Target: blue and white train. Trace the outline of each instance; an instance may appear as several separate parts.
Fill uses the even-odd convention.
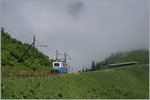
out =
[[[57,60],[53,62],[53,67],[52,71],[55,73],[69,73],[70,66],[65,62],[60,60]]]

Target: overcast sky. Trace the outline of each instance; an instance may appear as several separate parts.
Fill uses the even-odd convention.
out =
[[[32,43],[32,36],[35,35],[36,37],[36,47],[46,54],[51,58],[55,58],[55,51],[57,48],[60,53],[67,52],[73,59],[71,62],[75,70],[80,69],[84,66],[89,68],[92,60],[99,61],[104,59],[112,53],[119,51],[127,51],[136,49],[149,48],[149,26],[148,28],[149,21],[148,4],[149,6],[148,0],[19,0],[3,0],[1,3],[1,18],[2,26],[6,28],[6,30],[16,33],[21,35],[10,34],[14,37],[25,42]],[[38,47],[41,44],[48,45],[50,46],[46,48],[42,47]]]

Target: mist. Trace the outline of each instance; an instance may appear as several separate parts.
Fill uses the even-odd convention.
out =
[[[87,0],[29,0],[23,1],[15,0],[9,1],[5,0],[1,2],[1,19],[2,25],[7,31],[7,29],[19,34],[19,36],[9,33],[14,37],[24,42],[31,43],[33,35],[37,36],[36,37],[36,46],[39,50],[47,55],[51,58],[55,59],[55,50],[57,50],[61,53],[67,52],[71,56],[72,60],[68,62],[70,62],[74,68],[75,71],[80,70],[84,67],[90,68],[92,60],[99,61],[103,60],[107,57],[112,53],[119,51],[128,51],[138,49],[149,49],[149,25],[148,0]],[[39,44],[50,45],[46,48],[38,47]],[[23,38],[22,36],[30,37],[28,38]]]

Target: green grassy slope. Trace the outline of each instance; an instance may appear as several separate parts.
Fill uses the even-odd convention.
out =
[[[77,74],[69,74],[56,76],[38,77],[26,77],[22,78],[16,77],[2,77],[2,98],[8,98],[6,99],[13,98],[38,98],[42,99],[47,98],[83,98],[81,99],[90,98],[103,98],[101,99],[108,98],[129,98],[127,99],[136,98],[148,98],[149,82],[149,66],[145,65],[135,65],[137,66],[127,68],[111,69],[97,71]]]
[[[32,58],[33,52],[33,48],[31,48],[23,58],[22,61],[18,62],[19,58],[23,55],[25,51],[29,48],[30,44],[25,43],[21,43],[23,42],[16,40],[18,39],[13,38],[6,32],[2,29],[1,30],[1,59],[2,73],[19,73],[28,71],[32,71],[33,69],[33,56]],[[50,68],[52,64],[52,60],[50,60],[48,56],[47,56],[41,52],[36,48],[35,49],[36,58],[35,63],[36,67],[35,70],[38,71],[45,70],[46,68],[46,70],[50,69]]]

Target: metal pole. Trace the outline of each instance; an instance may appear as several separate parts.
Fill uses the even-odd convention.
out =
[[[64,55],[65,56],[64,61],[66,64],[66,51]]]
[[[35,72],[35,36],[33,36],[33,69]]]
[[[58,50],[56,50],[56,60],[58,60]]]

